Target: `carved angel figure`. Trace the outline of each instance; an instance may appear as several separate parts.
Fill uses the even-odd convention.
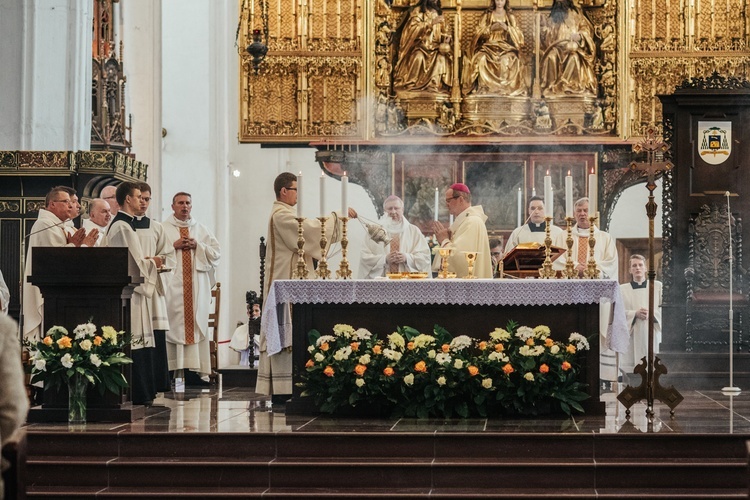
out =
[[[572,0],[555,0],[541,33],[544,51],[541,64],[541,86],[544,97],[568,95],[595,95],[597,82],[594,67],[596,50],[593,25]]]
[[[464,94],[492,94],[506,96],[524,96],[529,93],[525,80],[525,67],[520,56],[520,49],[524,42],[523,34],[509,8],[506,0],[492,0],[491,7],[481,19],[470,49],[465,58],[462,87]]]
[[[412,9],[401,31],[398,52],[398,60],[395,67],[393,80],[395,91],[419,91],[448,94],[452,84],[450,35],[444,31],[444,21],[440,0],[422,0],[419,5]]]

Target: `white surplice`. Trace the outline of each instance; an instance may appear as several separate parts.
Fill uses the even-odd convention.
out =
[[[630,327],[630,344],[627,352],[620,356],[620,368],[628,373],[632,373],[635,366],[641,363],[641,359],[648,355],[648,319],[643,320],[636,317],[636,312],[641,308],[648,309],[649,301],[648,281],[646,280],[646,287],[634,289],[631,283],[620,284],[620,288],[623,298],[627,322]],[[658,353],[661,340],[662,282],[654,280],[654,354]]]
[[[386,216],[378,222],[387,230],[390,237],[399,236],[399,251],[405,255],[406,262],[398,265],[398,272],[419,272],[430,273],[431,265],[430,250],[425,237],[417,227],[403,219],[401,224],[392,224],[390,217]],[[389,272],[389,266],[386,261],[386,257],[391,250],[389,245],[378,243],[367,237],[361,253],[359,275],[360,279],[372,279],[385,276]]]

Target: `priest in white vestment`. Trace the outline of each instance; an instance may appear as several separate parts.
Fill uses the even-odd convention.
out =
[[[590,235],[589,206],[589,198],[581,198],[574,204],[574,214],[576,222],[572,229],[573,244],[572,249],[572,257],[577,271],[581,277],[587,267],[589,256],[589,239]],[[594,257],[602,279],[618,279],[618,258],[615,240],[607,233],[594,226],[594,236],[595,240]],[[553,246],[567,249],[567,231],[561,231],[553,241]],[[565,268],[566,258],[564,254],[553,263],[553,268],[558,271]]]
[[[403,216],[403,202],[399,197],[392,195],[385,200],[383,207],[386,212],[379,222],[386,231],[390,239],[390,243],[377,242],[370,238],[366,238],[360,257],[360,268],[359,277],[363,279],[372,279],[384,276],[388,273],[410,272],[431,273],[431,259],[430,250],[426,239],[419,228],[409,223]]]
[[[220,259],[220,247],[218,241],[208,228],[191,217],[192,197],[189,193],[180,192],[173,197],[172,208],[174,214],[162,223],[167,240],[171,242],[175,252],[176,267],[166,292],[169,328],[167,335],[167,351],[169,370],[190,370],[197,373],[204,382],[208,382],[211,371],[208,325],[211,303],[211,290],[215,282],[215,269]]]
[[[38,217],[28,236],[28,250],[26,256],[23,286],[23,337],[33,342],[41,340],[41,332],[43,321],[43,298],[39,289],[27,281],[32,272],[32,252],[35,247],[93,246],[98,238],[98,231],[92,230],[87,234],[84,228],[79,229],[72,234],[68,234],[65,228],[65,223],[69,218],[73,210],[73,204],[68,187],[59,186],[51,189],[45,199],[45,208],[39,210]]]
[[[151,299],[150,309],[155,345],[155,350],[153,358],[154,385],[157,392],[166,392],[172,389],[168,368],[166,341],[166,333],[169,329],[166,295],[166,289],[172,274],[165,270],[174,269],[176,263],[174,248],[168,239],[160,222],[153,220],[146,216],[152,197],[150,185],[144,182],[138,184],[141,194],[140,206],[134,222],[136,233],[140,241],[143,254],[147,258],[158,256],[162,263]],[[104,209],[108,212],[109,206],[105,203]]]
[[[272,283],[278,279],[291,279],[297,262],[298,221],[295,207],[298,199],[297,178],[293,173],[285,172],[278,175],[274,182],[274,189],[276,200],[273,204],[268,226],[266,269],[266,278],[263,297],[267,297]],[[271,396],[274,403],[281,404],[292,394],[292,360],[291,343],[284,345],[279,353],[269,356],[267,350],[267,344],[263,327],[261,329],[259,365],[255,392]],[[303,222],[303,233],[305,241],[304,256],[309,272],[314,273],[312,258],[319,260],[322,256],[320,245],[321,233],[321,222],[316,218],[305,218]],[[334,212],[330,214],[325,228],[328,244],[339,241],[340,233],[340,214]],[[279,322],[290,324],[291,320],[288,308],[280,305]],[[348,215],[356,219],[357,213],[350,207]],[[267,321],[265,314],[260,321]]]
[[[5,281],[1,270],[0,272],[0,313],[7,314],[8,312],[10,300],[10,292],[8,287]]]
[[[630,327],[630,342],[628,351],[620,356],[620,369],[627,373],[633,373],[634,367],[641,363],[641,359],[648,356],[649,299],[648,281],[646,277],[646,258],[641,255],[635,254],[630,257],[629,263],[630,267],[631,281],[620,285],[621,294],[623,298],[627,321]],[[662,282],[654,280],[654,354],[658,353],[661,340],[661,316]]]
[[[476,278],[493,278],[488,234],[486,227],[487,218],[481,206],[472,206],[470,189],[465,184],[455,183],[445,192],[446,202],[450,214],[456,218],[450,228],[446,228],[438,221],[433,221],[433,229],[441,247],[454,250],[448,260],[448,272],[455,272],[458,278],[465,278],[468,274],[468,264],[466,258],[466,252],[477,252],[473,273]],[[433,270],[439,270],[442,261],[439,254],[434,257]]]
[[[528,223],[514,229],[508,239],[505,249],[506,254],[520,244],[535,242],[544,245],[544,241],[546,237],[546,232],[545,209],[544,200],[538,196],[532,196],[529,201],[528,206]],[[564,231],[551,223],[550,228],[550,235],[554,246],[556,241]]]
[[[96,246],[100,246],[112,217],[109,204],[104,200],[100,198],[97,198],[90,201],[88,208],[88,218],[83,220],[82,227],[88,232],[93,229],[97,229],[99,233],[99,237],[95,245]]]
[[[155,342],[151,317],[151,298],[154,292],[158,278],[158,270],[164,263],[159,256],[147,255],[143,250],[135,228],[135,215],[141,205],[141,192],[136,183],[124,182],[118,186],[116,195],[121,209],[113,220],[101,245],[107,247],[127,247],[144,281],[135,288],[130,300],[130,330],[132,342],[131,353],[133,361],[131,387],[132,403],[150,405],[158,392],[154,386],[153,361],[155,349]]]

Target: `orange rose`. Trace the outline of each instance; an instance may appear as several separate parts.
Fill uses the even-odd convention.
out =
[[[420,361],[415,364],[414,369],[417,372],[423,373],[427,371],[426,363],[424,361]]]
[[[549,366],[546,364],[542,364],[539,369],[540,373],[545,374],[549,372]]]
[[[365,371],[367,370],[367,366],[361,364],[357,364],[354,370],[354,371],[356,375],[360,376],[360,377],[364,375]]]
[[[495,351],[498,352],[503,352],[504,350],[504,345],[500,343],[499,343],[495,345]]]
[[[314,361],[312,359],[308,359],[305,366],[308,368],[313,367],[314,365]]]
[[[487,346],[487,342],[485,341],[481,341],[479,344],[479,349],[481,350],[485,350]]]
[[[574,345],[570,344],[566,347],[567,352],[571,354],[575,354],[576,352],[576,348]]]
[[[320,350],[323,351],[328,351],[329,349],[329,344],[326,342],[325,342],[320,345]]]
[[[414,344],[411,340],[407,345],[407,349],[412,350],[414,349]]]
[[[509,375],[515,371],[511,364],[509,363],[508,363],[502,367],[503,371],[506,375]]]
[[[329,377],[333,377],[334,373],[334,369],[329,364],[324,370],[324,374]]]
[[[99,346],[102,344],[103,340],[104,339],[100,336],[95,336],[93,343],[95,346]]]
[[[352,351],[358,351],[359,347],[359,342],[352,342],[350,345]]]
[[[441,347],[442,352],[444,353],[448,353],[450,349],[450,348],[449,344],[443,344]]]
[[[527,346],[533,346],[534,344],[534,339],[532,338],[528,338],[530,339],[527,339],[525,343],[526,343]]]
[[[564,371],[566,371],[570,369],[571,368],[571,364],[569,362],[565,361],[564,361],[561,366]]]
[[[547,347],[551,347],[553,344],[554,346],[554,341],[552,340],[553,339],[549,337],[545,339],[545,346]]]
[[[373,346],[372,350],[374,354],[379,355],[381,354],[382,350],[380,345],[377,345]]]
[[[70,337],[64,336],[57,341],[58,348],[64,349],[71,348],[72,345]]]
[[[470,365],[467,369],[468,371],[471,376],[475,376],[479,373],[479,369],[475,366],[474,365]]]
[[[46,336],[43,340],[43,342],[46,346],[50,347],[53,343],[53,341],[51,337],[50,336]]]
[[[388,376],[389,377],[394,375],[394,371],[392,367],[386,367],[383,371],[384,375]]]

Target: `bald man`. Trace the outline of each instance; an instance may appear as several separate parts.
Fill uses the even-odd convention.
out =
[[[107,186],[102,189],[101,194],[101,198],[106,201],[109,205],[112,216],[114,216],[119,212],[120,208],[116,198],[116,186]]]
[[[100,246],[102,240],[105,234],[112,217],[110,210],[110,206],[103,198],[96,198],[89,202],[88,211],[89,218],[83,220],[83,227],[87,233],[92,229],[96,228],[99,232],[99,236],[95,246]]]

